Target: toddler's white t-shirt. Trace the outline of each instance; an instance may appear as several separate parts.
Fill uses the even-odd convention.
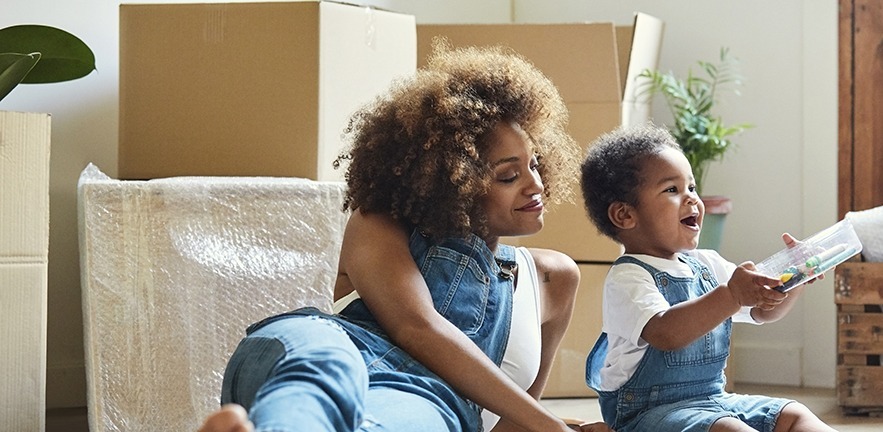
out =
[[[602,331],[608,334],[608,352],[601,373],[600,389],[612,392],[622,386],[634,373],[649,344],[641,336],[644,327],[653,316],[671,307],[658,290],[651,274],[637,264],[626,263],[613,266],[605,279],[602,307],[603,315]],[[715,250],[696,249],[685,253],[706,265],[720,284],[727,283],[737,266],[721,257]],[[671,260],[640,254],[628,255],[675,277],[692,277],[693,273],[689,265],[678,260]],[[744,307],[732,317],[734,322],[743,322],[759,324],[750,317],[750,307]]]

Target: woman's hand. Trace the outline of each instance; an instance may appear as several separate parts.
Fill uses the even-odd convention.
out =
[[[567,424],[570,428],[576,431],[585,432],[616,432],[603,422],[595,422],[593,423]]]

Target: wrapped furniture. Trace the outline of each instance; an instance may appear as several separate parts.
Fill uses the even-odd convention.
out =
[[[223,368],[248,324],[273,314],[308,305],[330,311],[338,253],[348,215],[341,210],[345,185],[341,182],[321,182],[291,178],[249,177],[182,177],[144,181],[122,181],[110,179],[91,164],[82,172],[78,186],[80,246],[89,422],[91,431],[195,431],[204,416],[218,407]]]

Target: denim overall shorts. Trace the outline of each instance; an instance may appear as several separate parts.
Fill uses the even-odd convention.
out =
[[[479,237],[471,235],[464,239],[453,238],[435,242],[415,231],[410,236],[409,244],[410,252],[426,282],[436,310],[468,336],[496,364],[500,366],[508,340],[511,321],[514,284],[515,250],[513,246],[499,245],[495,255]],[[356,299],[337,315],[326,314],[314,308],[304,308],[271,317],[254,324],[247,329],[247,334],[251,334],[271,322],[293,315],[317,316],[334,321],[344,330],[357,347],[368,367],[369,386],[392,388],[414,393],[450,408],[460,420],[462,431],[477,432],[481,430],[480,407],[458,395],[447,383],[392,343],[360,298]]]
[[[604,364],[607,352],[607,333],[602,333],[587,358],[586,379],[588,385],[598,392],[601,410],[605,422],[618,431],[627,431],[638,421],[641,414],[655,407],[694,398],[723,393],[725,378],[723,372],[729,352],[731,318],[684,348],[672,351],[661,351],[649,345],[634,374],[616,391],[600,391],[600,371]],[[717,287],[718,283],[709,269],[692,257],[679,255],[680,259],[691,267],[694,277],[674,277],[632,257],[624,256],[617,259],[614,265],[625,263],[637,264],[648,271],[653,277],[657,287],[669,304],[674,305],[700,296]]]

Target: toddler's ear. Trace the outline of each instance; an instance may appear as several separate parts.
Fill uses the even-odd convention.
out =
[[[634,227],[636,222],[632,212],[633,208],[629,204],[622,202],[613,202],[608,208],[608,216],[611,221],[617,228],[626,230]]]

